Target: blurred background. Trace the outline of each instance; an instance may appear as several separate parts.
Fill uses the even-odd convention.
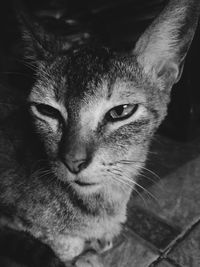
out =
[[[66,0],[27,0],[20,2],[27,10],[48,32],[52,32],[59,37],[69,41],[72,46],[85,44],[91,42],[94,38],[106,46],[110,47],[120,53],[126,52],[133,47],[137,39],[166,4],[167,0]],[[163,134],[178,140],[183,141],[191,140],[198,135],[198,131],[200,119],[200,92],[198,84],[198,66],[200,59],[200,53],[198,48],[200,44],[199,36],[196,34],[195,38],[186,61],[184,72],[181,80],[174,88],[172,92],[172,99],[167,118],[161,126],[159,131]],[[23,91],[27,91],[33,81],[32,70],[28,69],[23,63],[23,49],[19,27],[13,7],[12,1],[1,0],[0,17],[0,76],[1,82],[7,83],[14,88],[18,88]]]

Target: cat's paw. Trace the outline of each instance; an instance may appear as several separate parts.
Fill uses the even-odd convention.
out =
[[[88,252],[84,254],[77,258],[77,260],[75,262],[74,266],[77,267],[105,267],[99,255],[94,252]]]
[[[100,251],[98,252],[102,253],[109,250],[113,247],[113,242],[109,240],[98,240],[99,245],[100,247]]]
[[[86,249],[91,249],[95,251],[99,254],[101,254],[105,252],[106,251],[110,250],[113,246],[113,244],[111,240],[107,240],[103,238],[101,239],[94,239],[89,241],[86,245]]]

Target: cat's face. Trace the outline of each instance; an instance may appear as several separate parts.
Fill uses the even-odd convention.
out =
[[[88,49],[79,49],[74,53],[54,58],[51,62],[44,62],[39,66],[38,79],[29,97],[30,109],[36,131],[43,144],[50,167],[56,179],[66,186],[66,194],[75,194],[86,202],[89,207],[92,203],[93,212],[107,205],[112,206],[113,212],[122,204],[126,203],[135,184],[138,173],[143,167],[151,137],[165,114],[168,97],[165,96],[149,78],[142,74],[139,67],[134,58],[128,58],[111,55],[106,49]],[[93,201],[98,195],[99,199],[95,206]]]
[[[125,206],[136,181],[137,173],[141,171],[148,151],[148,146],[152,135],[165,116],[171,88],[178,80],[182,72],[183,63],[193,37],[198,19],[198,9],[194,10],[193,6],[199,6],[195,0],[188,5],[187,1],[171,1],[159,16],[139,39],[134,48],[127,57],[118,56],[111,54],[105,49],[81,49],[66,54],[58,53],[57,49],[52,53],[46,52],[41,42],[37,42],[38,37],[33,35],[33,31],[28,34],[29,46],[33,53],[33,57],[37,65],[37,81],[33,88],[29,97],[30,110],[34,127],[42,143],[41,149],[45,150],[46,160],[53,175],[54,181],[58,181],[62,188],[62,198],[66,197],[81,204],[81,210],[85,209],[93,214],[104,212],[111,215],[125,211]],[[51,47],[57,46],[52,43]]]

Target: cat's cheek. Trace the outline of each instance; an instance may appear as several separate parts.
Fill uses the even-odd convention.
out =
[[[114,203],[115,208],[114,206],[116,212],[119,211],[125,206],[129,199],[132,191],[132,188],[128,187],[124,187],[119,184],[116,186],[117,185],[112,185],[110,184],[104,188],[104,191],[105,201],[107,201],[111,203]]]
[[[51,140],[47,140],[49,141],[46,141],[45,145],[45,149],[47,154],[50,159],[55,159],[57,158],[58,150],[58,143],[55,143],[54,139],[53,141]]]
[[[34,125],[36,125],[36,131],[42,144],[43,144],[47,156],[51,158],[56,158],[58,154],[59,146],[62,136],[62,132],[60,128],[58,127],[56,127],[56,131],[55,131],[49,126],[45,124],[39,123],[38,122]]]
[[[125,186],[113,177],[108,172],[104,171],[102,171],[94,165],[87,169],[82,173],[83,177],[87,177],[89,181],[92,181],[98,184],[95,188],[95,186],[89,190],[84,190],[80,188],[77,189],[80,195],[86,196],[90,195],[94,193],[100,193],[103,197],[105,202],[114,203],[112,202],[119,203],[125,201],[125,200],[131,192],[131,188],[126,186]]]
[[[71,173],[70,172],[62,162],[58,160],[57,156],[56,158],[51,158],[53,159],[49,161],[51,170],[54,174],[57,179],[63,182],[68,184],[69,183],[73,183],[73,182],[75,178],[73,174]]]
[[[48,137],[45,137],[45,140],[43,144],[44,144],[44,147],[46,154],[50,160],[56,160],[58,156],[59,149],[59,145],[60,139],[57,137],[53,135],[49,135]]]

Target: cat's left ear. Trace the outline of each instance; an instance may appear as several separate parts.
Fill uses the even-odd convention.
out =
[[[86,42],[90,35],[84,32],[82,33],[73,34],[57,35],[48,30],[46,30],[42,24],[26,10],[19,0],[16,2],[15,0],[15,12],[17,16],[22,34],[25,45],[25,57],[36,61],[36,62],[44,60],[49,60],[56,55],[61,54],[65,54],[70,48],[74,47],[79,44]]]
[[[153,22],[139,39],[133,52],[139,64],[142,68],[144,72],[157,82],[160,82],[160,88],[168,90],[178,81],[182,73],[185,58],[193,38],[197,26],[200,8],[200,0],[170,0],[168,4],[157,18]]]
[[[24,53],[26,58],[37,62],[42,61],[48,58],[49,60],[53,55],[53,53],[55,46],[53,50],[51,48],[50,50],[50,44],[54,42],[53,41],[51,36],[46,34],[43,28],[35,21],[28,16],[23,12],[19,11],[17,15],[18,19],[20,23],[20,30],[21,30],[24,43]]]

